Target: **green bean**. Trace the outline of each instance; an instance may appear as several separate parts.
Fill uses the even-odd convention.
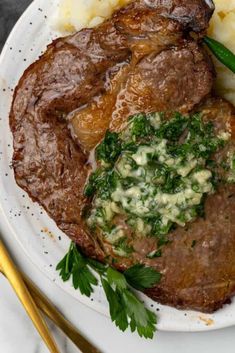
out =
[[[233,72],[235,73],[235,55],[227,48],[221,43],[211,38],[206,36],[204,39],[205,44],[206,44],[219,61],[221,62]]]

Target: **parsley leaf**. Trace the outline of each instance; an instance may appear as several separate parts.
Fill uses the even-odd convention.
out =
[[[136,328],[140,337],[150,338],[153,338],[153,335],[156,329],[155,326],[157,322],[156,317],[154,314],[144,307],[140,300],[131,292],[127,289],[125,289],[122,294],[123,298],[123,302],[126,309],[128,315],[131,319],[130,327],[131,327],[132,332],[136,330]]]
[[[128,324],[128,319],[126,311],[123,305],[122,304],[120,293],[115,291],[110,284],[106,279],[102,278],[101,281],[102,281],[102,285],[104,289],[108,302],[109,302],[110,314],[112,320],[121,331],[125,331],[128,327],[129,323]]]
[[[129,284],[133,287],[138,290],[144,290],[150,288],[152,288],[155,284],[159,282],[161,278],[161,274],[151,267],[147,267],[141,264],[138,264],[134,266],[125,271],[124,274]]]
[[[127,283],[124,275],[121,273],[117,271],[110,267],[109,267],[107,271],[107,277],[108,281],[111,285],[115,284],[117,288],[121,289],[125,289],[127,287]]]
[[[75,244],[71,243],[70,247],[68,252],[61,262],[57,265],[56,270],[60,270],[60,275],[63,281],[68,281],[72,276],[73,285],[75,289],[79,289],[81,293],[89,297],[93,291],[92,285],[97,285],[98,283],[96,278],[90,270],[85,259],[79,252]]]
[[[129,286],[130,285],[137,289],[143,290],[147,288],[150,288],[159,282],[161,275],[151,267],[146,267],[143,265],[135,265],[123,273],[121,273],[107,265],[100,263],[95,260],[87,258],[79,252],[76,244],[71,243],[68,253],[57,266],[57,270],[60,271],[60,275],[63,281],[68,281],[72,276],[72,282],[75,289],[79,289],[81,293],[89,297],[93,291],[93,286],[99,283],[90,269],[91,268],[97,272],[100,276],[102,285],[109,304],[110,314],[112,320],[120,330],[125,331],[129,326],[132,332],[137,331],[141,337],[152,338],[156,329],[157,320],[155,314],[145,308],[144,304],[139,299]]]
[[[112,319],[118,327],[122,330],[126,329],[127,327],[128,320],[130,320],[130,327],[133,333],[136,329],[140,336],[144,336],[146,338],[152,338],[154,333],[156,329],[156,316],[146,309],[141,301],[130,290],[127,285],[127,282],[125,278],[125,275],[120,273],[112,268],[108,268],[107,273],[107,279],[108,283],[105,283],[105,289],[106,293],[110,306],[110,314]]]
[[[101,275],[105,274],[105,273],[107,269],[107,265],[101,263],[93,259],[88,258],[86,259],[89,266],[95,271]]]

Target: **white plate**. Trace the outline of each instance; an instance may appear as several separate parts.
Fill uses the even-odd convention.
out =
[[[8,123],[8,115],[12,97],[13,89],[27,66],[38,58],[41,52],[45,50],[47,44],[58,35],[50,27],[50,21],[57,5],[57,1],[35,0],[17,23],[6,43],[0,59],[0,186],[0,204],[2,216],[8,222],[10,229],[16,240],[16,244],[21,246],[32,261],[43,273],[78,300],[104,315],[108,315],[108,306],[101,287],[96,288],[91,298],[80,295],[79,291],[75,291],[70,283],[63,283],[55,270],[56,265],[68,249],[69,240],[56,226],[38,204],[32,202],[27,195],[16,185],[11,167],[12,145],[12,138]],[[201,331],[221,328],[235,324],[235,301],[213,315],[206,315],[190,311],[181,311],[165,306],[160,305],[143,296],[146,303],[153,311],[157,311],[159,318],[158,329],[169,331]]]

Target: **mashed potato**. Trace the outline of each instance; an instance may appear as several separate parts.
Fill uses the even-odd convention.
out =
[[[221,42],[232,51],[235,53],[235,0],[213,0],[216,6],[216,10],[213,16],[209,30],[209,35],[217,40]],[[216,86],[216,90],[219,95],[223,96],[230,101],[235,105],[235,76],[232,72],[219,62],[215,59],[215,63],[217,74]]]
[[[59,31],[63,33],[68,33],[76,31],[86,27],[93,27],[103,22],[106,18],[110,17],[115,10],[130,2],[132,0],[61,0],[58,12],[56,16],[56,26]],[[221,42],[229,48],[235,53],[235,0],[214,0],[216,8],[209,30],[209,35]],[[223,96],[229,100],[235,105],[235,74],[234,74],[215,59],[215,63],[217,72],[216,89],[219,95]]]
[[[56,25],[58,29],[62,32],[70,32],[77,31],[85,27],[94,27],[102,22],[106,19],[110,17],[115,10],[130,2],[132,0],[61,0],[57,16]]]

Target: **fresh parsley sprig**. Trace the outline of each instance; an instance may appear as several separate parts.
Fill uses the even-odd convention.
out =
[[[140,337],[153,338],[154,333],[156,330],[156,324],[157,322],[155,314],[148,310],[132,291],[130,289],[126,280],[125,275],[117,271],[110,267],[109,266],[107,270],[106,279],[102,277],[102,283],[110,308],[110,313],[112,321],[124,332],[129,326],[133,333],[136,329]]]
[[[138,264],[121,273],[109,266],[88,258],[82,255],[75,244],[71,243],[69,251],[58,265],[56,269],[60,271],[60,275],[63,281],[67,281],[71,278],[75,289],[79,289],[81,293],[89,297],[93,291],[93,286],[97,285],[98,281],[91,269],[95,271],[100,276],[102,285],[109,304],[110,314],[112,320],[120,330],[125,331],[129,326],[132,332],[137,331],[141,337],[152,338],[156,329],[157,319],[155,314],[146,308],[129,286],[130,285],[139,290],[151,288],[160,281],[162,275],[153,269],[153,268]]]
[[[73,285],[75,289],[79,289],[81,293],[89,297],[93,291],[92,285],[98,285],[98,280],[90,270],[87,264],[86,260],[80,253],[77,249],[76,245],[73,243],[71,243],[68,253],[65,256],[57,266],[56,270],[60,271],[60,275],[63,281],[68,281],[72,276]]]

